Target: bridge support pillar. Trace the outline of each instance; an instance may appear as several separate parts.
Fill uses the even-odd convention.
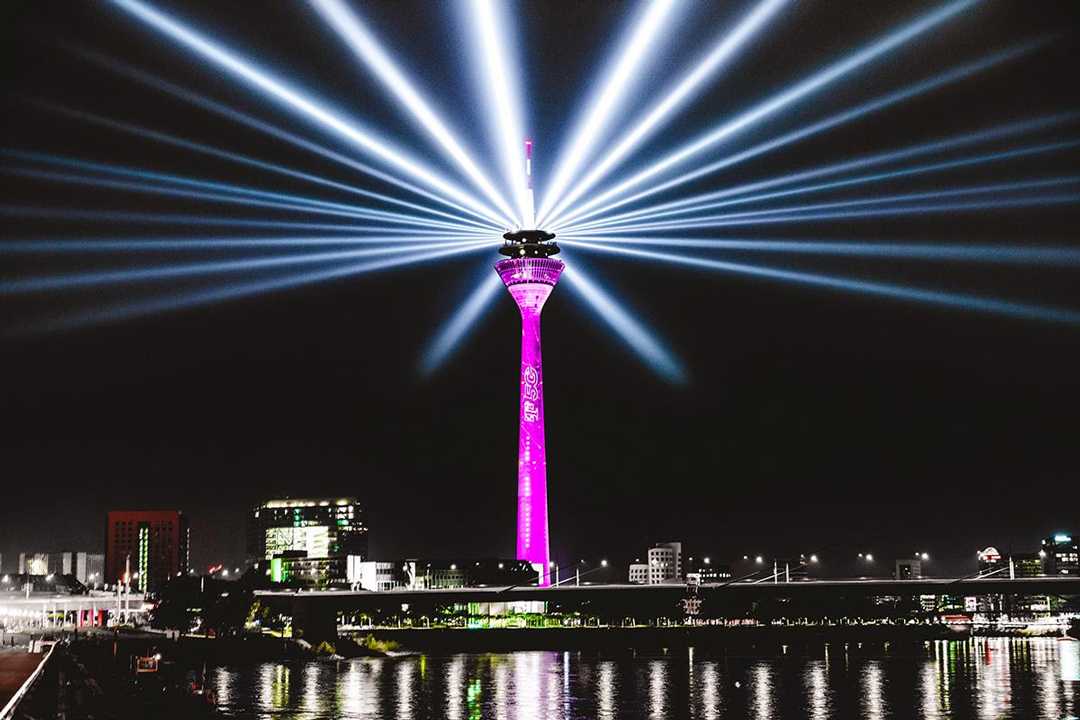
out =
[[[334,642],[337,638],[337,615],[333,605],[324,599],[298,597],[293,600],[292,626],[293,638],[302,639],[316,646],[323,641]]]

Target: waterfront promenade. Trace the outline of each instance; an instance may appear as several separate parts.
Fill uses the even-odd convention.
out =
[[[45,657],[43,654],[30,653],[21,648],[0,648],[0,717],[5,717],[4,713],[12,699],[23,687]]]

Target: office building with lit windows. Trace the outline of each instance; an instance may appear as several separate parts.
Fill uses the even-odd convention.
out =
[[[1048,575],[1068,575],[1073,576],[1080,575],[1080,547],[1070,533],[1056,533],[1042,541],[1040,554],[1043,558],[1044,572]]]
[[[123,583],[140,592],[157,592],[172,578],[189,572],[190,531],[187,518],[178,510],[108,511],[106,525],[105,582],[109,584]]]
[[[248,526],[248,553],[254,564],[274,582],[298,581],[318,586],[337,581],[347,581],[347,556],[368,559],[368,531],[360,504],[356,498],[286,498],[266,501],[253,509]]]

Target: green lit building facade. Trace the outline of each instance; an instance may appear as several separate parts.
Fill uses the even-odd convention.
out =
[[[337,580],[345,580],[345,558],[352,556],[368,557],[368,531],[361,506],[356,498],[272,499],[256,507],[249,519],[248,548],[249,555],[259,569],[269,575],[273,583],[300,579],[306,584],[324,585]]]

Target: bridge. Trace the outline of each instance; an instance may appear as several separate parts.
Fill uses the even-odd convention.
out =
[[[1080,597],[1080,577],[1049,577],[1021,578],[964,577],[960,578],[808,580],[785,582],[761,581],[740,581],[693,586],[682,584],[639,585],[617,584],[566,585],[554,587],[516,586],[397,590],[381,592],[358,590],[292,591],[272,590],[256,591],[256,597],[265,604],[293,617],[293,627],[303,631],[308,638],[333,636],[336,632],[337,614],[411,611],[418,616],[439,607],[475,603],[542,602],[562,608],[605,608],[610,612],[617,611],[628,617],[651,617],[650,611],[668,611],[690,595],[701,599],[703,605],[738,607],[764,601],[799,602],[825,607],[883,597],[912,598],[922,596],[1051,596]]]
[[[148,609],[143,595],[138,593],[118,594],[98,591],[83,595],[72,595],[42,592],[22,592],[0,593],[0,626],[11,628],[29,629],[72,628],[105,626],[111,622],[125,623],[145,618]]]

